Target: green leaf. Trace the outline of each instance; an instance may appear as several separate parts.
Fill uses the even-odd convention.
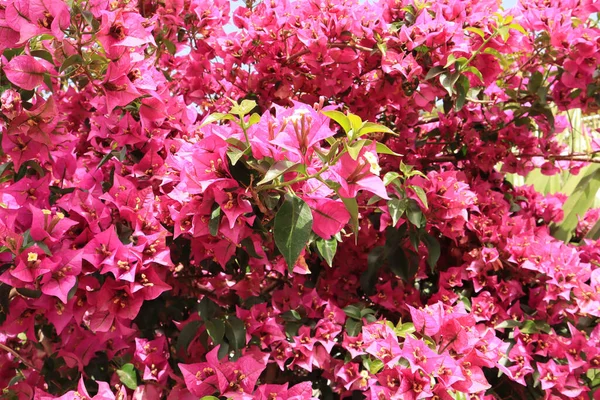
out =
[[[563,205],[564,215],[563,221],[558,225],[551,226],[551,233],[556,238],[568,242],[571,238],[578,224],[578,217],[583,217],[589,208],[592,207],[597,193],[600,188],[600,165],[594,164],[587,167],[585,174],[578,183],[574,191],[569,196]]]
[[[442,86],[448,93],[451,97],[454,93],[454,86],[461,75],[460,72],[457,71],[453,73],[445,73],[441,75],[440,76],[440,83]]]
[[[231,114],[234,114],[239,116],[242,117],[250,113],[257,105],[258,104],[254,101],[245,99],[247,100],[243,100],[240,104],[233,102],[234,104],[230,111]]]
[[[228,316],[225,322],[225,335],[231,347],[235,350],[244,348],[246,344],[246,328],[243,321],[235,316]]]
[[[506,42],[510,36],[510,30],[509,26],[503,26],[499,28],[498,29],[497,31],[505,43]]]
[[[163,43],[168,52],[172,55],[174,55],[175,54],[177,50],[175,44],[169,40],[165,39],[163,39]]]
[[[211,300],[207,297],[204,297],[196,307],[199,315],[205,322],[213,318],[219,309],[219,307]]]
[[[121,382],[130,389],[135,390],[137,387],[137,377],[134,365],[130,363],[127,363],[118,370],[116,372]]]
[[[409,322],[405,323],[400,323],[396,326],[395,331],[395,332],[398,337],[402,337],[404,338],[408,335],[414,333],[416,330],[414,324],[415,323]]]
[[[218,400],[220,399],[214,396],[205,396],[200,399],[201,400]]]
[[[296,196],[287,194],[283,204],[275,216],[274,225],[274,237],[276,246],[282,254],[291,272],[298,258],[308,242],[312,229],[313,218],[310,208],[303,200]]]
[[[344,130],[347,135],[349,132],[352,128],[351,123],[347,116],[341,112],[336,110],[333,110],[329,111],[322,111],[322,113],[332,119],[340,125]]]
[[[528,93],[532,94],[536,94],[539,89],[540,88],[543,81],[543,75],[539,71],[535,71],[531,76],[529,79],[527,86]]]
[[[351,226],[353,230],[355,237],[355,242],[357,239],[359,226],[358,217],[359,217],[358,206],[356,198],[347,198],[341,197],[342,201],[345,205],[347,210],[350,214],[351,218],[350,219]]]
[[[428,255],[427,262],[432,271],[436,265],[440,257],[441,253],[441,247],[439,242],[436,238],[429,234],[423,235],[423,240],[428,250]]]
[[[303,164],[296,163],[288,160],[281,160],[272,165],[266,173],[262,180],[258,181],[257,185],[261,185],[269,182],[288,172],[291,172],[297,169],[297,168]]]
[[[425,216],[424,216],[420,207],[416,201],[409,198],[406,213],[407,217],[410,222],[418,228],[424,227],[426,222]]]
[[[383,125],[370,122],[364,122],[359,130],[356,137],[365,135],[371,133],[386,133],[394,135],[396,135],[396,133],[386,126]]]
[[[360,308],[355,305],[349,305],[342,309],[346,314],[349,317],[357,320],[361,320],[362,318],[361,312]]]
[[[296,322],[301,320],[302,318],[300,314],[297,310],[289,310],[285,312],[280,314],[281,318],[285,321],[290,322]]]
[[[406,210],[407,206],[407,201],[404,199],[393,199],[389,200],[387,204],[389,213],[392,218],[392,226],[396,226],[398,222]]]
[[[588,232],[585,237],[585,238],[594,240],[598,240],[600,237],[600,220],[598,220],[594,225]]]
[[[443,73],[445,70],[443,66],[436,66],[432,68],[431,68],[426,75],[425,80],[428,80],[433,78]]]
[[[244,150],[243,151],[239,149],[234,147],[230,147],[230,148],[227,152],[227,156],[228,156],[232,164],[232,166],[235,166],[238,161],[245,155],[250,153],[251,152],[251,148],[249,147]]]
[[[368,267],[366,271],[361,275],[360,280],[361,289],[365,294],[369,295],[373,294],[379,271],[385,259],[385,249],[383,246],[379,246],[372,249],[367,258],[368,263]]]
[[[522,333],[531,334],[543,332],[545,333],[549,333],[553,330],[548,323],[544,321],[540,320],[536,321],[530,320],[526,320],[521,327],[520,330]]]
[[[464,30],[475,33],[481,37],[483,39],[485,39],[485,33],[482,29],[475,27],[468,27]]]
[[[527,32],[520,24],[516,23],[512,23],[507,26],[511,29],[512,29],[516,30],[527,36],[528,34]]]
[[[428,204],[427,197],[424,191],[421,187],[414,185],[410,185],[410,187],[415,193],[421,201],[426,209],[428,208]]]
[[[394,181],[399,178],[400,178],[400,174],[394,171],[389,171],[391,172],[388,172],[384,175],[383,180],[384,185],[387,186]]]
[[[459,79],[457,80],[455,88],[457,93],[457,98],[455,104],[455,110],[460,111],[464,105],[466,101],[466,97],[470,87],[469,79],[464,75],[460,75]]]
[[[376,152],[380,154],[386,154],[396,156],[401,156],[401,155],[393,151],[386,145],[380,142],[376,142]]]
[[[209,228],[209,233],[213,236],[217,236],[220,223],[221,219],[221,210],[220,206],[218,206],[212,211],[208,226]]]
[[[363,139],[364,140],[359,140],[355,142],[351,145],[348,145],[347,148],[348,153],[351,157],[353,160],[357,160],[358,157],[362,149],[368,141]]]
[[[483,76],[479,69],[473,66],[469,66],[464,69],[464,72],[470,72],[477,76],[480,80],[481,82],[485,81],[483,79]]]
[[[217,358],[220,360],[224,359],[224,358],[228,357],[229,352],[230,350],[230,346],[228,342],[223,342],[220,346],[217,354]]]
[[[47,61],[52,64],[54,64],[54,61],[52,56],[48,51],[44,50],[34,50],[30,52],[30,55],[34,57],[43,59]]]
[[[348,134],[348,138],[351,140],[357,137],[363,124],[362,120],[359,116],[352,114],[349,113],[347,117],[350,122],[352,130],[352,135]]]
[[[181,331],[177,340],[177,351],[183,351],[187,352],[187,348],[196,335],[201,325],[201,321],[192,321],[184,326],[184,327]]]
[[[511,319],[507,320],[506,320],[495,326],[495,329],[505,329],[509,328],[520,327],[521,326],[521,322]]]
[[[214,344],[221,344],[223,340],[225,333],[225,325],[221,319],[214,319],[212,320],[206,321],[205,326],[208,333],[213,340]]]
[[[230,114],[220,113],[212,113],[201,123],[200,127],[222,120],[235,120],[234,116]]]
[[[249,127],[256,124],[261,121],[260,120],[261,116],[257,113],[253,113],[250,117],[247,124],[247,127]]]
[[[372,374],[376,374],[383,369],[384,365],[385,365],[382,360],[376,359],[372,359],[369,357],[365,357],[363,360],[363,366]]]
[[[332,262],[337,250],[337,240],[334,238],[327,240],[320,238],[316,242],[316,246],[319,254],[327,263],[331,268]]]
[[[357,336],[360,332],[362,328],[362,322],[363,321],[350,318],[349,317],[346,321],[345,328],[347,334],[352,337]]]
[[[414,274],[411,268],[409,261],[403,248],[397,245],[391,252],[387,258],[388,264],[391,272],[402,279],[407,283]]]
[[[79,65],[83,63],[83,61],[82,57],[78,54],[74,54],[66,59],[62,64],[59,69],[59,72],[62,72],[72,65]]]
[[[450,54],[447,59],[447,61],[444,67],[445,68],[447,68],[451,66],[455,63],[456,59],[457,58],[453,55],[455,54]]]
[[[17,293],[25,297],[30,298],[36,299],[41,297],[42,293],[41,291],[36,289],[20,288],[16,288]]]

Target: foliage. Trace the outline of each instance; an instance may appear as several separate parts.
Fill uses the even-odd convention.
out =
[[[496,0],[470,1],[251,1],[230,13],[229,1],[5,0],[0,8],[0,366],[0,384],[7,399],[371,399],[531,399],[600,398],[600,210],[592,207],[600,184],[598,132],[581,127],[581,120],[600,108],[600,7],[596,1],[526,1],[506,12]],[[537,186],[510,184],[523,175]],[[237,29],[228,33],[223,29],[231,21]]]

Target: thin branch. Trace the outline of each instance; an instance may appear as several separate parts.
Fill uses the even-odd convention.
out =
[[[11,354],[18,359],[25,365],[29,368],[38,372],[40,372],[36,367],[27,360],[24,358],[17,352],[9,347],[5,345],[0,343],[0,349],[1,349]]]

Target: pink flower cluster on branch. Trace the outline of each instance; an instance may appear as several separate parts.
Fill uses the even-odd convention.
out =
[[[505,179],[507,173],[590,171],[585,162],[597,162],[595,132],[582,132],[588,151],[576,153],[566,142],[572,122],[565,110],[599,111],[600,6],[594,1],[524,1],[511,11],[500,10],[497,1],[325,1],[251,0],[231,13],[236,30],[225,33],[231,10],[229,1],[180,0],[111,1],[5,0],[0,5],[0,385],[9,399],[277,399],[350,398],[385,399],[600,399],[600,249],[596,238],[598,213],[594,208],[573,222],[570,242],[552,236],[568,211],[564,194],[542,195],[529,186],[514,187]]]

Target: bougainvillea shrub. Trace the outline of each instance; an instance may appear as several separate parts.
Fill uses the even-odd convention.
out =
[[[1,0],[0,5],[0,385],[4,399],[258,399],[262,400],[355,399],[600,399],[600,254],[598,210],[590,207],[600,184],[598,133],[583,128],[584,149],[575,150],[571,110],[593,115],[600,108],[600,4],[594,0],[524,1],[507,11],[495,0],[445,1],[396,0],[250,1],[235,10],[224,0]],[[532,186],[514,186],[509,178],[535,171],[541,175],[570,174],[581,179],[571,195],[538,193]]]

